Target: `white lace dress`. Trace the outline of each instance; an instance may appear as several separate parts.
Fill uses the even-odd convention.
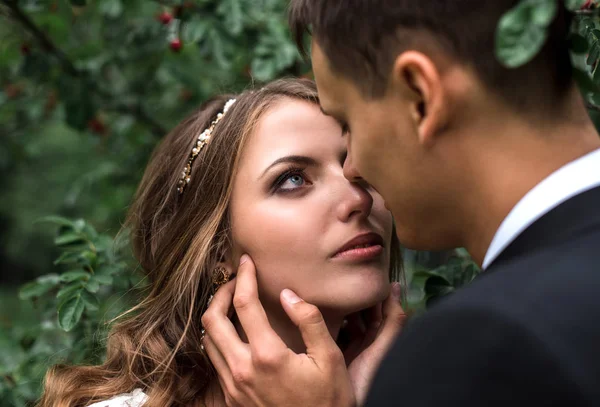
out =
[[[95,403],[88,406],[89,407],[143,407],[143,405],[147,399],[147,395],[140,389],[136,389],[129,393],[125,393],[114,397],[105,401]]]

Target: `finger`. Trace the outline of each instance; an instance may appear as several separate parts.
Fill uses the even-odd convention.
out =
[[[392,288],[392,293],[385,301],[383,305],[383,319],[376,339],[373,344],[385,352],[401,330],[407,319],[406,315],[400,304],[401,289],[399,283],[393,283]]]
[[[347,345],[343,351],[346,364],[351,363],[354,358],[359,354],[363,347],[362,345],[364,341],[365,328],[362,319],[358,312],[347,316],[348,325],[344,329],[344,334],[349,337]]]
[[[218,375],[220,381],[222,380],[226,382],[232,379],[232,375],[228,365],[225,359],[214,343],[211,339],[209,335],[205,335],[202,344],[204,351],[210,360]]]
[[[233,301],[233,297],[235,292],[237,279],[235,279],[236,275],[232,276],[230,281],[220,286],[213,297],[209,302],[208,307],[213,306],[220,312],[218,313],[225,314],[230,318],[233,316],[234,312]],[[216,303],[213,305],[213,304],[216,298]]]
[[[230,366],[238,362],[247,350],[247,345],[241,339],[228,315],[228,312],[231,305],[235,288],[235,280],[220,287],[207,310],[202,317],[202,325],[206,332],[205,336],[209,336],[216,347],[223,356]]]
[[[383,303],[379,303],[366,311],[366,326],[367,326],[362,346],[367,347],[374,341],[378,334],[383,320]]]
[[[307,354],[313,355],[315,360],[320,361],[326,361],[333,355],[339,354],[343,361],[343,357],[328,329],[321,313],[316,306],[305,302],[292,291],[288,289],[284,289],[281,293],[280,298],[283,308],[294,324],[298,326],[307,349]]]
[[[275,349],[273,347],[287,348],[283,342],[272,328],[269,322],[264,309],[259,299],[258,292],[256,270],[253,262],[248,255],[243,255],[241,259],[236,279],[237,280],[233,302],[238,318],[252,348],[259,347]]]
[[[231,370],[227,362],[215,345],[210,336],[206,335],[203,341],[204,350],[209,358],[217,373],[217,378],[220,385],[220,389],[223,393],[226,400],[234,400],[233,394],[231,393],[231,389],[236,389],[236,384]]]

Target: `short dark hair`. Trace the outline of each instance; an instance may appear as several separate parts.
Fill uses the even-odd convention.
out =
[[[419,48],[415,41],[426,40],[425,34],[433,39],[458,61],[472,67],[484,84],[499,95],[510,105],[519,109],[538,108],[544,109],[555,107],[557,98],[562,98],[572,85],[572,69],[568,47],[567,37],[571,16],[561,4],[558,16],[550,27],[546,44],[534,60],[524,66],[514,69],[505,68],[497,60],[494,52],[496,27],[502,15],[517,4],[517,0],[293,0],[290,5],[289,20],[292,33],[300,50],[306,55],[305,33],[312,34],[327,57],[332,70],[343,75],[357,85],[364,96],[372,98],[381,97],[385,91],[392,65],[398,54],[412,47]]]

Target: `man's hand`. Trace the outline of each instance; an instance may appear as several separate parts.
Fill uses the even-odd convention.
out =
[[[281,302],[290,319],[297,325],[307,348],[306,353],[297,354],[288,348],[271,327],[258,297],[255,266],[248,256],[243,256],[235,281],[230,282],[219,289],[202,319],[206,333],[203,345],[217,371],[227,404],[231,406],[355,406],[357,402],[353,385],[358,385],[358,394],[361,400],[381,358],[389,346],[397,329],[390,328],[399,319],[389,318],[387,311],[383,312],[373,341],[373,329],[369,335],[363,335],[359,352],[349,369],[365,380],[350,377],[343,354],[331,336],[320,312],[314,305],[306,303],[289,290],[281,292]],[[242,326],[248,338],[248,345],[241,340],[228,316],[232,302]],[[373,355],[380,350],[382,355]]]
[[[399,283],[392,283],[392,294],[383,303],[380,303],[363,313],[364,320],[359,313],[351,315],[348,319],[348,324],[346,328],[350,333],[353,339],[344,352],[356,399],[359,406],[365,402],[370,385],[381,362],[406,321],[406,316],[400,304],[401,290]]]

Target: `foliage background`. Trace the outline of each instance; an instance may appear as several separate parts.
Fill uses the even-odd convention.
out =
[[[152,149],[163,134],[209,96],[226,91],[235,91],[282,76],[311,76],[310,67],[300,57],[290,39],[285,16],[286,0],[197,0],[193,1],[109,0],[0,0],[0,242],[0,406],[31,406],[39,394],[40,380],[48,366],[57,362],[94,363],[102,358],[106,323],[142,294],[144,284],[130,256],[126,239],[118,233],[121,221]],[[404,252],[410,288],[408,302],[414,312],[422,311],[430,301],[470,281],[479,272],[463,249],[442,253]],[[545,29],[553,17],[554,0],[525,0],[499,25],[498,57],[509,66],[518,66],[533,57],[545,39]],[[595,122],[600,123],[597,62],[600,56],[600,35],[594,2],[574,1],[567,5],[578,13],[572,36],[576,74]]]

